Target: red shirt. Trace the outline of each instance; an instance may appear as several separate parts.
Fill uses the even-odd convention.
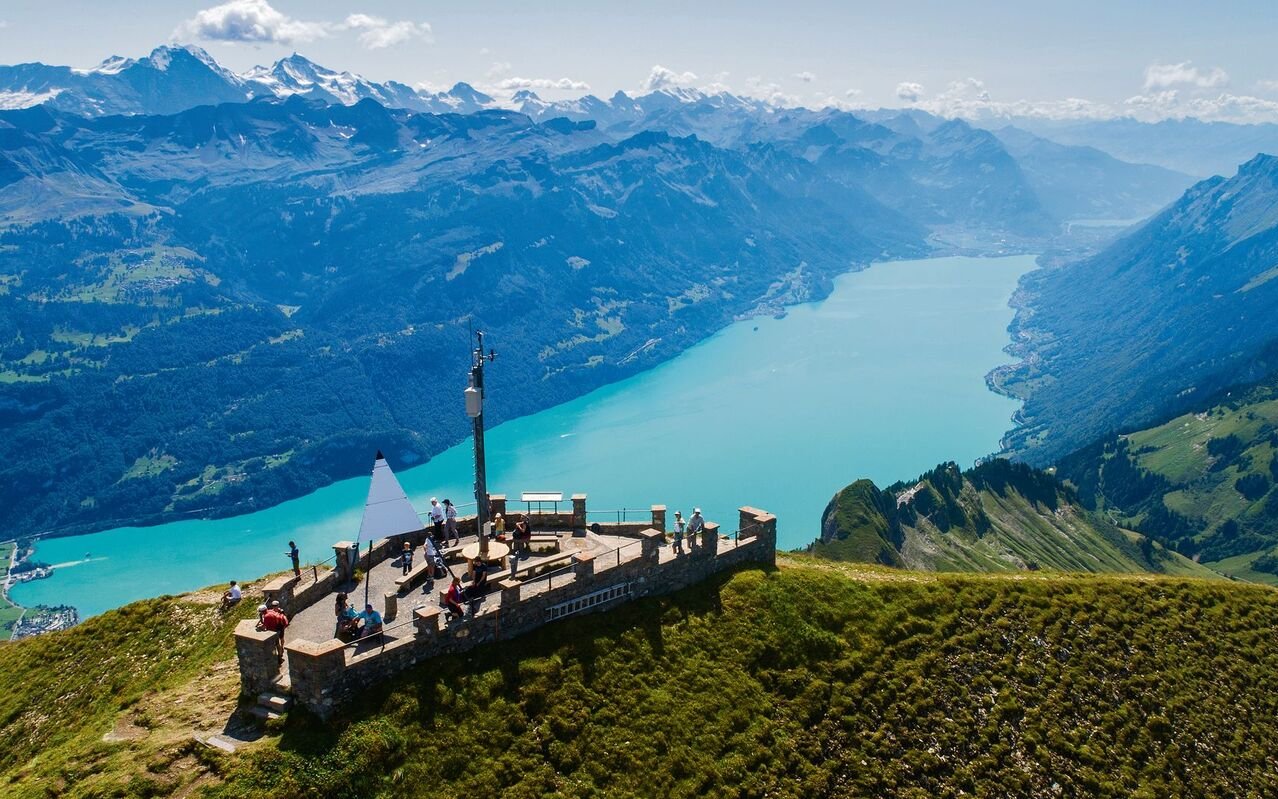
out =
[[[273,608],[267,611],[264,615],[262,621],[264,628],[271,631],[281,632],[288,626],[289,622],[288,618],[282,611]]]

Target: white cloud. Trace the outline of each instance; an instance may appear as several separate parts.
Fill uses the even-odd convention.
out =
[[[921,83],[913,82],[902,82],[897,85],[895,93],[898,98],[904,101],[912,103],[918,102],[925,90]]]
[[[329,35],[330,25],[322,22],[309,22],[292,18],[278,11],[265,0],[229,0],[229,2],[199,11],[194,17],[181,24],[174,33],[175,38],[196,38],[204,40],[287,44],[314,40]]]
[[[761,100],[771,105],[782,107],[791,107],[801,105],[798,97],[785,93],[779,85],[773,82],[766,81],[760,77],[754,76],[746,78],[746,89],[742,94],[747,97]]]
[[[510,91],[532,89],[549,89],[571,91],[589,91],[590,87],[588,83],[568,78],[553,79],[541,78],[529,78],[513,77],[501,81],[496,85],[500,90]]]
[[[1257,88],[1261,90],[1261,91],[1278,93],[1278,80],[1261,80],[1257,82]]]
[[[1204,71],[1194,67],[1190,61],[1173,64],[1153,64],[1147,67],[1144,74],[1144,88],[1147,92],[1152,89],[1164,89],[1180,85],[1202,88],[1215,88],[1228,84],[1229,76],[1220,66]]]
[[[862,90],[854,88],[850,88],[845,91],[845,96],[850,98],[859,96],[863,93]]]
[[[648,77],[643,84],[643,89],[647,91],[653,91],[691,85],[698,79],[696,74],[689,71],[678,73],[660,65],[654,65]]]
[[[809,71],[802,71],[795,74],[794,77],[806,83],[811,83],[816,79],[816,75]]]
[[[493,62],[486,75],[489,79],[494,79],[509,73],[513,65],[509,62]]]
[[[432,29],[428,23],[404,20],[392,22],[383,18],[362,14],[349,15],[342,27],[360,31],[358,38],[361,44],[368,49],[381,49],[415,39],[419,39],[428,42],[433,42]]]
[[[198,39],[210,41],[287,44],[311,41],[346,31],[356,31],[359,43],[369,49],[382,49],[414,39],[432,41],[431,26],[425,22],[393,21],[365,14],[351,14],[341,23],[295,19],[279,11],[266,0],[228,0],[228,2],[199,11],[195,16],[179,25],[173,35],[175,39]]]

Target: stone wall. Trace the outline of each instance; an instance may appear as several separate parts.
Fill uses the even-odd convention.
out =
[[[388,679],[420,661],[440,655],[466,651],[484,643],[511,638],[537,629],[556,617],[606,609],[628,599],[669,593],[691,586],[716,573],[750,563],[775,565],[776,518],[764,511],[747,507],[740,509],[740,534],[733,538],[720,538],[718,525],[709,523],[701,539],[689,542],[687,555],[662,559],[664,535],[655,525],[639,533],[640,546],[626,546],[620,563],[609,563],[608,557],[575,556],[571,573],[555,575],[554,580],[500,581],[500,593],[491,595],[481,612],[463,621],[443,626],[439,608],[431,607],[416,608],[409,623],[402,619],[389,633],[382,646],[368,642],[344,645],[337,641],[322,642],[294,641],[286,647],[293,693],[297,702],[325,718],[364,687]],[[664,507],[653,507],[654,522],[659,508],[664,517]],[[570,602],[588,606],[578,610]]]

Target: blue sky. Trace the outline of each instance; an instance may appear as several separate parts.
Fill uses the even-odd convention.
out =
[[[1050,115],[1112,115],[1249,117],[1278,119],[1278,62],[1273,44],[1278,2],[1229,2],[1210,12],[1203,2],[940,2],[902,0],[892,3],[832,2],[585,2],[570,0],[541,4],[472,0],[468,2],[292,0],[94,0],[6,0],[0,7],[0,63],[31,61],[90,66],[110,55],[142,56],[157,44],[174,41],[197,43],[238,71],[298,51],[324,65],[379,79],[445,87],[460,79],[499,93],[526,85],[551,98],[589,91],[602,96],[663,83],[718,88],[805,105],[904,106],[971,115],[1020,109]]]

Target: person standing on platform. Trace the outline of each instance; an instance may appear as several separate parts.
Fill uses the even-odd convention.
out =
[[[460,545],[460,539],[457,524],[457,513],[456,506],[452,503],[450,499],[445,498],[443,504],[445,511],[446,522],[445,529],[446,539],[450,538],[454,540],[454,545]]]
[[[677,553],[683,553],[683,541],[685,533],[685,521],[681,515],[681,511],[676,510],[674,516],[673,550]]]
[[[693,514],[688,521],[686,531],[690,546],[696,542],[704,529],[704,520],[701,515],[701,508],[694,508]]]
[[[261,624],[265,630],[277,633],[276,642],[277,659],[283,662],[284,654],[284,639],[285,631],[290,621],[280,607],[280,603],[276,600],[271,602],[271,606],[262,617]]]
[[[301,577],[300,566],[300,554],[297,546],[294,541],[289,541],[289,551],[285,553],[291,560],[293,570],[296,577]]]
[[[446,544],[444,533],[444,528],[445,514],[444,510],[439,504],[437,498],[431,497],[431,506],[429,513],[433,528],[432,536],[437,546],[441,547]]]
[[[406,575],[412,570],[413,554],[412,542],[406,541],[403,544],[401,560],[402,562],[402,574]]]

